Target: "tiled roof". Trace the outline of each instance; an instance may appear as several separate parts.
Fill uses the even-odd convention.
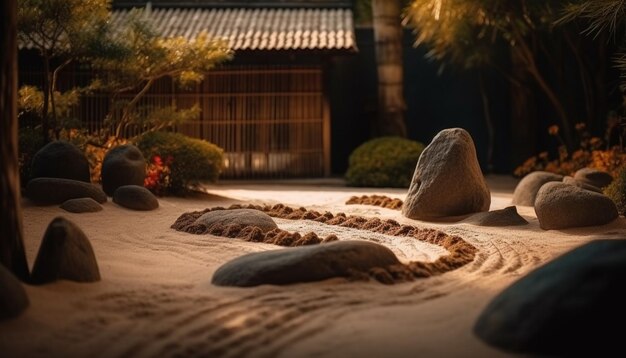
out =
[[[164,37],[182,36],[188,39],[193,39],[202,31],[206,31],[211,36],[223,38],[228,41],[233,50],[284,50],[305,49],[356,50],[352,10],[346,9],[248,8],[244,9],[212,8],[155,8],[150,10],[148,18],[152,21],[157,31]],[[112,18],[113,26],[124,23],[129,19],[130,9],[115,9]]]

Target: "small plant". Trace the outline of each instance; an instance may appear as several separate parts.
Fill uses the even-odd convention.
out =
[[[173,157],[169,156],[164,162],[160,156],[154,155],[147,167],[147,171],[144,186],[155,194],[155,195],[162,196],[167,194],[171,183],[171,171],[170,167],[173,161]]]
[[[626,215],[626,166],[623,166],[619,172],[614,178],[613,182],[609,186],[604,189],[604,194],[613,200],[617,207],[618,211],[621,215]]]
[[[160,132],[149,132],[136,138],[135,143],[147,159],[157,156],[161,158],[174,158],[169,165],[170,170],[168,192],[174,194],[184,194],[187,190],[189,185],[201,181],[216,181],[224,166],[223,150],[213,144],[203,140],[188,137],[180,133]]]
[[[550,159],[548,152],[543,152],[526,160],[522,165],[515,169],[514,174],[516,176],[521,177],[533,171],[546,171],[564,175],[573,175],[577,170],[588,167],[608,172],[614,176],[616,176],[623,165],[626,164],[626,154],[623,153],[620,147],[614,147],[606,149],[602,149],[605,145],[605,141],[598,137],[591,136],[587,130],[584,123],[578,123],[575,127],[580,139],[579,147],[570,153],[559,133],[559,127],[555,125],[548,127],[548,133],[556,138],[559,143],[558,152],[558,158]]]
[[[349,159],[349,167],[345,177],[349,186],[387,187],[400,187],[405,188],[410,185],[415,166],[424,147],[422,143],[397,137],[383,137],[368,141],[354,150]]]

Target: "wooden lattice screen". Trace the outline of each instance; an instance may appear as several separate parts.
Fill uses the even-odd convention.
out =
[[[330,162],[330,125],[328,105],[324,96],[321,66],[300,67],[274,66],[263,67],[232,66],[209,72],[202,83],[190,89],[181,89],[168,79],[158,80],[137,106],[146,110],[174,105],[178,108],[188,108],[198,103],[202,111],[197,119],[189,121],[175,129],[184,134],[212,142],[224,149],[226,169],[221,177],[241,179],[303,177],[317,177],[329,174]],[[102,120],[108,112],[110,99],[107,94],[95,94],[82,99],[76,115],[91,132],[102,127]],[[122,134],[128,137],[141,133],[142,128],[128,126]],[[69,78],[76,83],[84,82],[85,73],[76,72]]]

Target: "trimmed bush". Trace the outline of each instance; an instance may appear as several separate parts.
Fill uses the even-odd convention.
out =
[[[408,188],[410,184],[419,157],[424,147],[422,143],[398,137],[381,137],[367,142],[355,149],[350,156],[349,161],[349,166],[346,176],[347,184],[351,186],[374,187],[391,187]]]
[[[32,175],[31,172],[31,166],[33,157],[44,145],[43,139],[40,131],[29,127],[24,127],[19,129],[18,136],[19,166],[21,187],[25,188]]]
[[[147,161],[151,162],[155,156],[162,158],[168,162],[170,172],[168,192],[175,194],[182,194],[186,191],[189,184],[200,181],[216,181],[223,168],[223,150],[215,145],[206,141],[189,137],[179,133],[161,132],[149,132],[138,137],[135,144],[142,152]]]
[[[604,194],[611,198],[615,204],[617,208],[620,215],[626,216],[626,165],[618,172],[618,174],[611,184],[604,189]]]

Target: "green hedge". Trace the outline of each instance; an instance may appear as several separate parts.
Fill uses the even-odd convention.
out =
[[[620,215],[626,215],[626,167],[623,167],[619,172],[617,176],[609,186],[604,189],[604,194],[613,200],[617,207],[618,211]]]
[[[179,133],[163,132],[149,132],[138,137],[134,142],[144,155],[148,162],[156,155],[160,156],[164,160],[171,156],[173,160],[170,166],[170,184],[169,191],[175,194],[185,193],[188,185],[195,182],[202,181],[216,181],[223,168],[224,163],[223,150],[217,146],[206,141],[189,137]]]
[[[391,187],[408,188],[410,184],[419,157],[424,147],[422,143],[398,137],[383,137],[371,140],[363,144],[353,151],[349,159],[349,166],[346,176],[347,184],[351,186],[372,187]]]

